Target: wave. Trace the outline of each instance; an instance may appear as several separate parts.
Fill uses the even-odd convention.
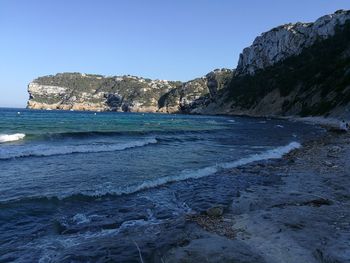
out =
[[[74,139],[78,139],[99,138],[103,137],[126,136],[147,136],[170,135],[196,135],[209,134],[217,132],[217,130],[189,130],[188,131],[184,130],[153,130],[119,131],[99,131],[65,132],[51,132],[39,134],[27,134],[28,139],[33,140],[45,140],[50,139],[48,140]]]
[[[155,138],[149,138],[145,139],[136,140],[124,143],[116,144],[93,144],[75,145],[57,146],[37,145],[25,148],[27,149],[22,151],[20,147],[14,148],[0,149],[0,160],[4,160],[13,158],[34,157],[38,157],[60,155],[64,155],[78,153],[89,153],[108,152],[119,151],[131,148],[140,147],[145,146],[149,144],[154,144],[158,142]]]
[[[213,120],[209,120],[205,122],[208,124],[210,124],[214,125],[219,124],[217,121]]]
[[[179,175],[175,176],[168,176],[159,178],[151,181],[145,182],[139,185],[127,188],[120,191],[112,192],[112,194],[119,195],[125,194],[129,194],[143,190],[160,186],[168,183],[187,180],[190,179],[196,179],[212,175],[219,171],[223,169],[228,169],[237,167],[248,164],[253,162],[272,159],[278,159],[282,157],[291,151],[301,147],[301,144],[297,142],[292,142],[287,145],[278,147],[274,149],[268,150],[262,153],[252,155],[235,161],[217,164],[213,166],[209,166],[201,169],[189,171],[182,171]],[[97,193],[96,196],[99,196],[107,194],[111,194],[111,192],[107,193]]]
[[[8,202],[39,201],[37,202],[57,202],[61,200],[70,201],[92,201],[98,198],[105,197],[109,198],[114,196],[118,196],[128,194],[132,194],[141,191],[162,186],[169,183],[187,180],[190,179],[198,179],[212,175],[224,169],[229,169],[255,162],[272,159],[278,159],[282,157],[293,150],[300,148],[301,144],[297,142],[292,142],[287,145],[274,148],[261,153],[252,155],[235,161],[222,163],[195,170],[183,170],[180,174],[173,176],[167,176],[144,182],[141,184],[113,190],[97,191],[86,193],[78,193],[57,197],[58,196],[48,197],[43,196],[37,197],[32,197],[14,200],[8,200],[0,203],[1,206]]]
[[[15,141],[22,140],[26,135],[22,133],[18,133],[14,134],[0,134],[0,143],[9,142]]]

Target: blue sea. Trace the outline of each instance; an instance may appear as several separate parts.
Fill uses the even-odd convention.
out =
[[[225,204],[231,202],[239,191],[252,184],[262,183],[260,177],[242,173],[235,176],[227,175],[226,170],[257,161],[280,158],[284,154],[300,146],[304,141],[320,135],[323,131],[315,126],[275,119],[217,116],[146,114],[139,113],[46,111],[2,108],[0,112],[0,262],[139,262],[139,253],[135,243],[141,248],[144,258],[152,260],[166,248],[171,247],[181,236],[186,223],[182,219],[186,213],[203,211],[215,203]]]

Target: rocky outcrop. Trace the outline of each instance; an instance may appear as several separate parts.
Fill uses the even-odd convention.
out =
[[[243,50],[235,71],[225,69],[215,70],[202,77],[187,82],[152,80],[132,76],[108,77],[75,73],[66,73],[38,78],[29,84],[30,99],[28,103],[28,108],[45,109],[150,112],[204,114],[226,114],[260,116],[323,115],[340,116],[350,118],[350,11],[341,10],[332,14],[321,17],[313,23],[304,23],[288,24],[277,27],[257,37],[251,46]]]
[[[257,70],[261,70],[273,65],[291,56],[300,54],[304,49],[313,45],[316,41],[326,39],[334,35],[337,27],[342,25],[350,19],[350,11],[339,10],[333,14],[324,16],[318,19],[313,23],[306,23],[286,24],[275,28],[269,31],[264,33],[256,38],[251,46],[244,49],[240,56],[236,72],[237,75],[248,74],[254,75]]]
[[[53,76],[48,76],[40,77],[36,79],[28,85],[28,91],[30,96],[27,107],[33,109],[51,109],[74,110],[97,111],[149,112],[165,112],[169,113],[180,112],[189,107],[203,97],[212,97],[229,82],[233,71],[226,69],[212,71],[204,77],[183,83],[178,81],[154,80],[127,75],[128,76],[115,76],[107,77],[98,75],[75,73],[60,73]]]
[[[28,108],[37,109],[51,109],[74,110],[109,111],[135,111],[152,112],[157,110],[157,105],[160,95],[178,86],[180,83],[162,80],[153,80],[132,76],[120,76],[106,77],[98,75],[74,73],[62,73],[52,76],[46,76],[38,78],[29,84],[28,89],[30,96],[28,103]]]
[[[227,69],[217,69],[204,76],[205,77],[195,79],[187,82],[174,89],[169,92],[164,94],[159,101],[160,111],[168,113],[178,112],[185,113],[200,113],[206,108],[209,103],[214,103],[217,97],[218,91],[222,90],[228,86],[231,80],[234,71]]]
[[[204,114],[224,114],[258,116],[326,116],[350,119],[350,11],[341,10],[333,14],[321,17],[315,23],[300,23],[283,25],[261,35],[254,41],[253,45],[245,49],[241,55],[237,68],[229,84],[223,89],[218,91],[216,95],[203,107],[197,107],[193,112]]]

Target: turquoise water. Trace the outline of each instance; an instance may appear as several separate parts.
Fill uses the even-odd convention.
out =
[[[0,262],[11,259],[26,261],[28,255],[32,259],[44,258],[53,251],[68,251],[62,244],[72,240],[80,247],[87,239],[95,245],[94,235],[110,235],[101,231],[101,225],[110,225],[111,217],[117,216],[122,225],[140,218],[141,213],[142,222],[154,223],[177,214],[185,213],[189,209],[202,209],[204,197],[197,202],[195,198],[190,196],[184,201],[173,201],[169,196],[170,190],[163,191],[158,198],[157,189],[171,189],[171,183],[180,182],[201,178],[196,181],[198,186],[205,182],[204,178],[209,177],[219,181],[215,185],[220,185],[220,179],[213,176],[216,172],[254,161],[278,157],[292,149],[298,147],[304,140],[318,135],[322,131],[312,126],[280,120],[214,116],[166,115],[158,114],[73,112],[57,111],[40,111],[17,109],[0,109],[0,241]],[[56,229],[73,227],[84,227],[64,234]],[[177,184],[175,193],[185,190],[187,186]],[[202,194],[212,197],[210,187],[206,187]],[[165,215],[158,216],[161,202]],[[231,181],[232,189],[239,185]],[[117,233],[112,231],[111,236],[116,237]],[[18,251],[24,254],[19,256]],[[168,209],[165,214],[164,207]]]

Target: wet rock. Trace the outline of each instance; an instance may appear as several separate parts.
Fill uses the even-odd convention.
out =
[[[343,149],[339,146],[334,146],[332,147],[331,147],[330,151],[334,153],[338,153]]]
[[[211,207],[206,210],[206,214],[209,216],[214,217],[219,217],[223,215],[223,207],[221,206],[215,206]]]
[[[249,263],[253,262],[258,263],[265,262],[263,259],[242,242],[235,240],[231,240],[221,237],[213,235],[214,236],[194,240],[188,245],[184,247],[179,247],[169,250],[163,258],[163,262],[171,263],[174,262],[181,262],[185,263],[196,262],[226,262],[245,263]]]
[[[218,235],[223,236],[230,239],[234,239],[236,235],[236,233],[234,229],[233,228],[233,223],[232,219],[220,217],[212,217],[205,215],[191,215],[193,216],[188,216],[186,220],[194,222],[197,224],[206,231],[217,234]]]
[[[61,234],[67,230],[66,226],[60,222],[56,220],[54,220],[52,224],[53,231],[58,234]]]

